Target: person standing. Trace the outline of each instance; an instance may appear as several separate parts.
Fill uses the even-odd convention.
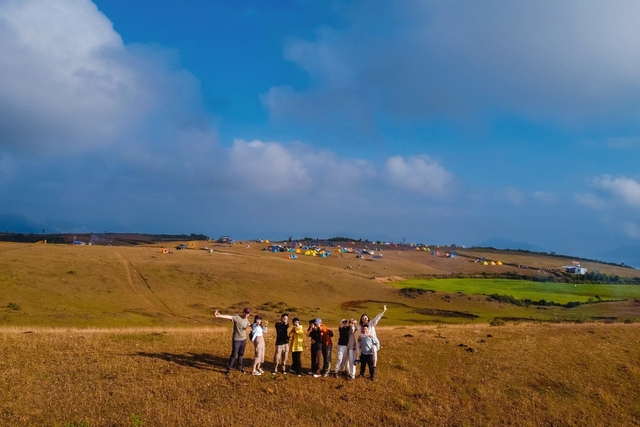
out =
[[[361,365],[360,372],[360,376],[364,377],[366,367],[369,366],[370,377],[371,381],[374,381],[377,369],[377,368],[373,363],[373,359],[374,349],[380,345],[378,340],[369,330],[368,325],[363,325],[361,328],[361,333],[358,339],[360,350],[360,361]]]
[[[365,325],[368,326],[368,333],[377,339],[375,327],[381,319],[387,310],[387,306],[385,304],[383,307],[383,311],[374,318],[370,320],[366,313],[362,315],[360,321],[360,334],[364,333],[363,332],[363,328]],[[378,346],[373,348],[372,360],[374,368],[377,364],[377,353],[380,346],[378,343]]]
[[[309,327],[307,331],[307,335],[311,341],[311,371],[308,373],[311,374],[316,378],[321,377],[321,371],[320,360],[323,354],[322,343],[322,335],[319,326],[321,323],[321,319],[315,319],[310,322]]]
[[[265,320],[263,325],[262,316],[259,314],[255,316],[250,336],[255,348],[255,355],[252,370],[252,375],[262,375],[263,372],[261,366],[264,361],[265,347],[264,335],[267,331],[268,322]]]
[[[356,319],[351,319],[349,323],[349,338],[347,347],[348,349],[348,364],[347,362],[348,379],[354,379],[356,374],[356,370],[355,363],[358,346],[357,337],[358,326]]]
[[[348,347],[350,331],[350,325],[346,319],[342,319],[340,325],[338,329],[339,334],[338,345],[338,349],[336,363],[335,367],[334,374],[337,377],[340,372],[346,372],[347,365],[348,359]]]
[[[245,307],[243,311],[240,315],[233,316],[220,314],[217,309],[215,312],[215,317],[233,321],[232,350],[226,374],[229,375],[237,359],[238,364],[238,368],[241,373],[244,372],[243,362],[243,358],[246,346],[246,329],[249,327],[250,323],[247,318],[252,310],[248,307]]]
[[[277,374],[279,364],[282,364],[282,373],[286,375],[286,364],[289,352],[288,315],[287,313],[283,313],[279,321],[275,323],[276,334],[276,338],[274,360],[274,365],[275,363],[273,374]]]
[[[322,375],[328,376],[330,372],[331,363],[332,343],[333,332],[327,328],[327,326],[322,323],[321,319],[316,319],[314,323],[316,324],[320,332],[322,345],[321,349],[322,353],[323,363],[322,371]]]
[[[304,331],[299,319],[295,317],[292,322],[293,326],[290,332],[291,341],[292,363],[292,371],[299,376],[303,375],[302,374],[301,357],[303,349],[304,337],[305,336]]]

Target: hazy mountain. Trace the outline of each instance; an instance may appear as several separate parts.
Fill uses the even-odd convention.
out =
[[[9,213],[0,214],[0,232],[6,231],[10,232],[25,233],[38,233],[42,232],[42,228],[39,224],[35,224],[27,219],[26,217]]]
[[[509,239],[493,237],[481,242],[476,244],[475,246],[486,247],[492,247],[498,249],[509,249],[518,250],[516,249],[526,250],[534,252],[541,252],[545,250],[538,246],[525,242],[514,241]]]

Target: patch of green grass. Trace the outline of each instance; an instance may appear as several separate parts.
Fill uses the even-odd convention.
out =
[[[413,288],[453,293],[460,292],[469,295],[490,295],[494,294],[509,295],[521,300],[528,299],[535,301],[546,300],[561,304],[566,304],[573,301],[586,302],[597,296],[602,300],[619,300],[631,298],[638,298],[640,294],[640,286],[632,285],[601,285],[583,284],[545,283],[530,281],[502,279],[449,278],[445,279],[415,279],[402,282],[395,282],[390,284],[399,288]]]

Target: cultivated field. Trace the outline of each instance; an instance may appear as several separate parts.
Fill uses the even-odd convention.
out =
[[[397,426],[477,426],[500,425],[525,426],[628,426],[640,424],[640,326],[620,324],[522,324],[495,327],[485,325],[408,327],[385,327],[378,330],[382,346],[376,382],[361,377],[354,380],[264,374],[259,377],[234,372],[230,377],[223,375],[229,350],[230,329],[221,328],[88,330],[68,329],[5,329],[0,330],[0,425],[9,426],[149,426],[278,425]],[[273,335],[266,341],[269,355],[273,348]],[[303,366],[309,367],[308,351],[304,353]]]

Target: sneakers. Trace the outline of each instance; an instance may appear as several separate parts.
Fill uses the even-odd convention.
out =
[[[259,367],[258,371],[261,375],[264,371],[260,368]]]
[[[277,373],[277,371],[275,371],[271,373],[273,374],[271,375],[276,375]]]
[[[314,379],[315,378],[318,378],[322,376],[318,374],[313,374]]]
[[[262,372],[258,370],[259,371],[254,371],[253,370],[252,375],[257,376],[262,375]]]
[[[230,376],[230,372],[231,374],[230,370],[226,370],[225,374],[226,376]]]

